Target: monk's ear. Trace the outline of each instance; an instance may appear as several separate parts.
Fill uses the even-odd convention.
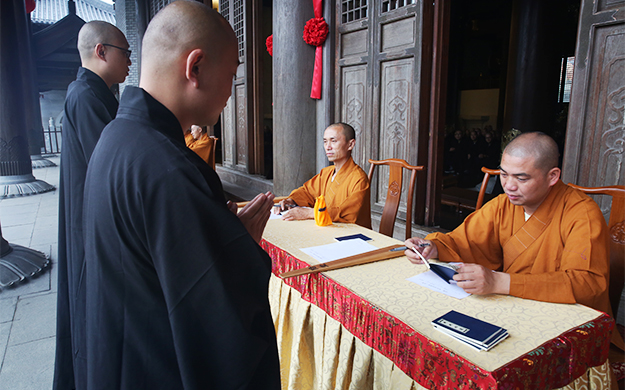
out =
[[[185,77],[195,88],[199,88],[200,84],[200,73],[203,69],[202,66],[206,59],[203,49],[195,49],[189,53],[186,59],[185,68]]]
[[[355,144],[355,139],[352,139],[348,141],[348,150],[350,151],[354,148]]]
[[[560,168],[556,167],[550,170],[547,175],[548,175],[548,179],[550,187],[556,184],[560,178],[561,172]]]

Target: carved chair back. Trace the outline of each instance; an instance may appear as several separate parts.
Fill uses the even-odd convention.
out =
[[[378,165],[385,165],[389,166],[389,172],[388,189],[380,223],[379,232],[388,236],[393,236],[394,226],[399,206],[402,191],[403,175],[403,168],[408,169],[412,171],[408,191],[408,195],[406,211],[406,240],[412,236],[411,226],[412,222],[412,204],[414,196],[414,189],[416,181],[416,175],[417,171],[423,170],[425,166],[413,166],[408,164],[405,160],[399,159],[388,159],[380,161],[369,159],[370,167],[368,176],[371,183],[374,169]]]
[[[613,314],[615,318],[617,314],[625,280],[625,186],[584,187],[569,183],[570,186],[579,190],[589,195],[607,195],[612,196],[612,201],[608,226],[610,242],[610,274],[609,293]]]

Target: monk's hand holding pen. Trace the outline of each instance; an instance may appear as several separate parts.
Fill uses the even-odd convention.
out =
[[[438,257],[438,253],[436,245],[432,241],[423,239],[417,237],[413,237],[405,241],[405,246],[409,248],[405,252],[405,254],[412,263],[417,264],[423,264],[423,262],[419,256],[413,251],[417,250],[425,259],[436,258]]]
[[[287,198],[274,205],[273,210],[272,210],[274,214],[279,214],[292,208],[297,206],[297,204],[291,198]]]

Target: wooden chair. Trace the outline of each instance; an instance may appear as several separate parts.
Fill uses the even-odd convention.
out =
[[[584,187],[569,183],[570,186],[579,190],[589,195],[607,195],[612,196],[612,201],[608,226],[610,242],[610,272],[609,295],[614,318],[616,318],[625,280],[625,186]]]
[[[481,185],[476,205],[475,210],[479,210],[482,206],[484,202],[486,188],[488,183],[491,176],[497,175],[501,174],[499,169],[491,169],[484,167],[480,168],[485,174],[484,178]]]
[[[212,144],[210,147],[210,151],[207,160],[207,162],[214,170],[216,166],[215,159],[215,155],[216,145],[218,140],[219,139],[213,136],[209,136],[210,141],[211,139]]]
[[[414,189],[416,181],[416,172],[424,169],[424,166],[413,166],[401,159],[388,159],[379,161],[368,159],[369,163],[371,164],[368,176],[370,183],[372,180],[374,169],[376,165],[388,165],[390,170],[389,172],[388,189],[385,204],[381,218],[379,232],[388,236],[393,236],[394,226],[402,191],[403,173],[404,168],[408,169],[412,171],[409,186],[406,213],[406,240],[412,236],[411,228],[412,220],[412,204],[414,196]]]

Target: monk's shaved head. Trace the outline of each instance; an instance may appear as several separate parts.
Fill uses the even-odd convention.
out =
[[[121,45],[122,42],[125,42],[125,38],[122,32],[115,26],[107,22],[101,21],[92,21],[83,25],[78,34],[77,46],[82,62],[84,63],[91,59],[95,55],[94,50],[95,46],[99,43],[103,43],[117,45]]]
[[[225,45],[236,43],[237,39],[227,21],[218,12],[200,2],[180,0],[170,4],[159,12],[150,22],[143,39],[142,52],[142,67],[146,70],[145,74],[149,77],[157,75],[165,76],[178,59],[192,50],[198,48],[202,49],[211,54],[217,60]],[[142,78],[144,73],[142,68]]]
[[[350,125],[346,123],[340,122],[328,126],[330,127],[327,128],[335,128],[340,129],[342,133],[345,137],[346,141],[354,140],[355,138],[355,132],[354,128]]]
[[[508,144],[503,153],[513,157],[524,158],[533,158],[535,168],[539,169],[545,173],[553,168],[558,167],[559,155],[558,147],[555,141],[549,136],[541,132],[528,132],[519,135]]]

